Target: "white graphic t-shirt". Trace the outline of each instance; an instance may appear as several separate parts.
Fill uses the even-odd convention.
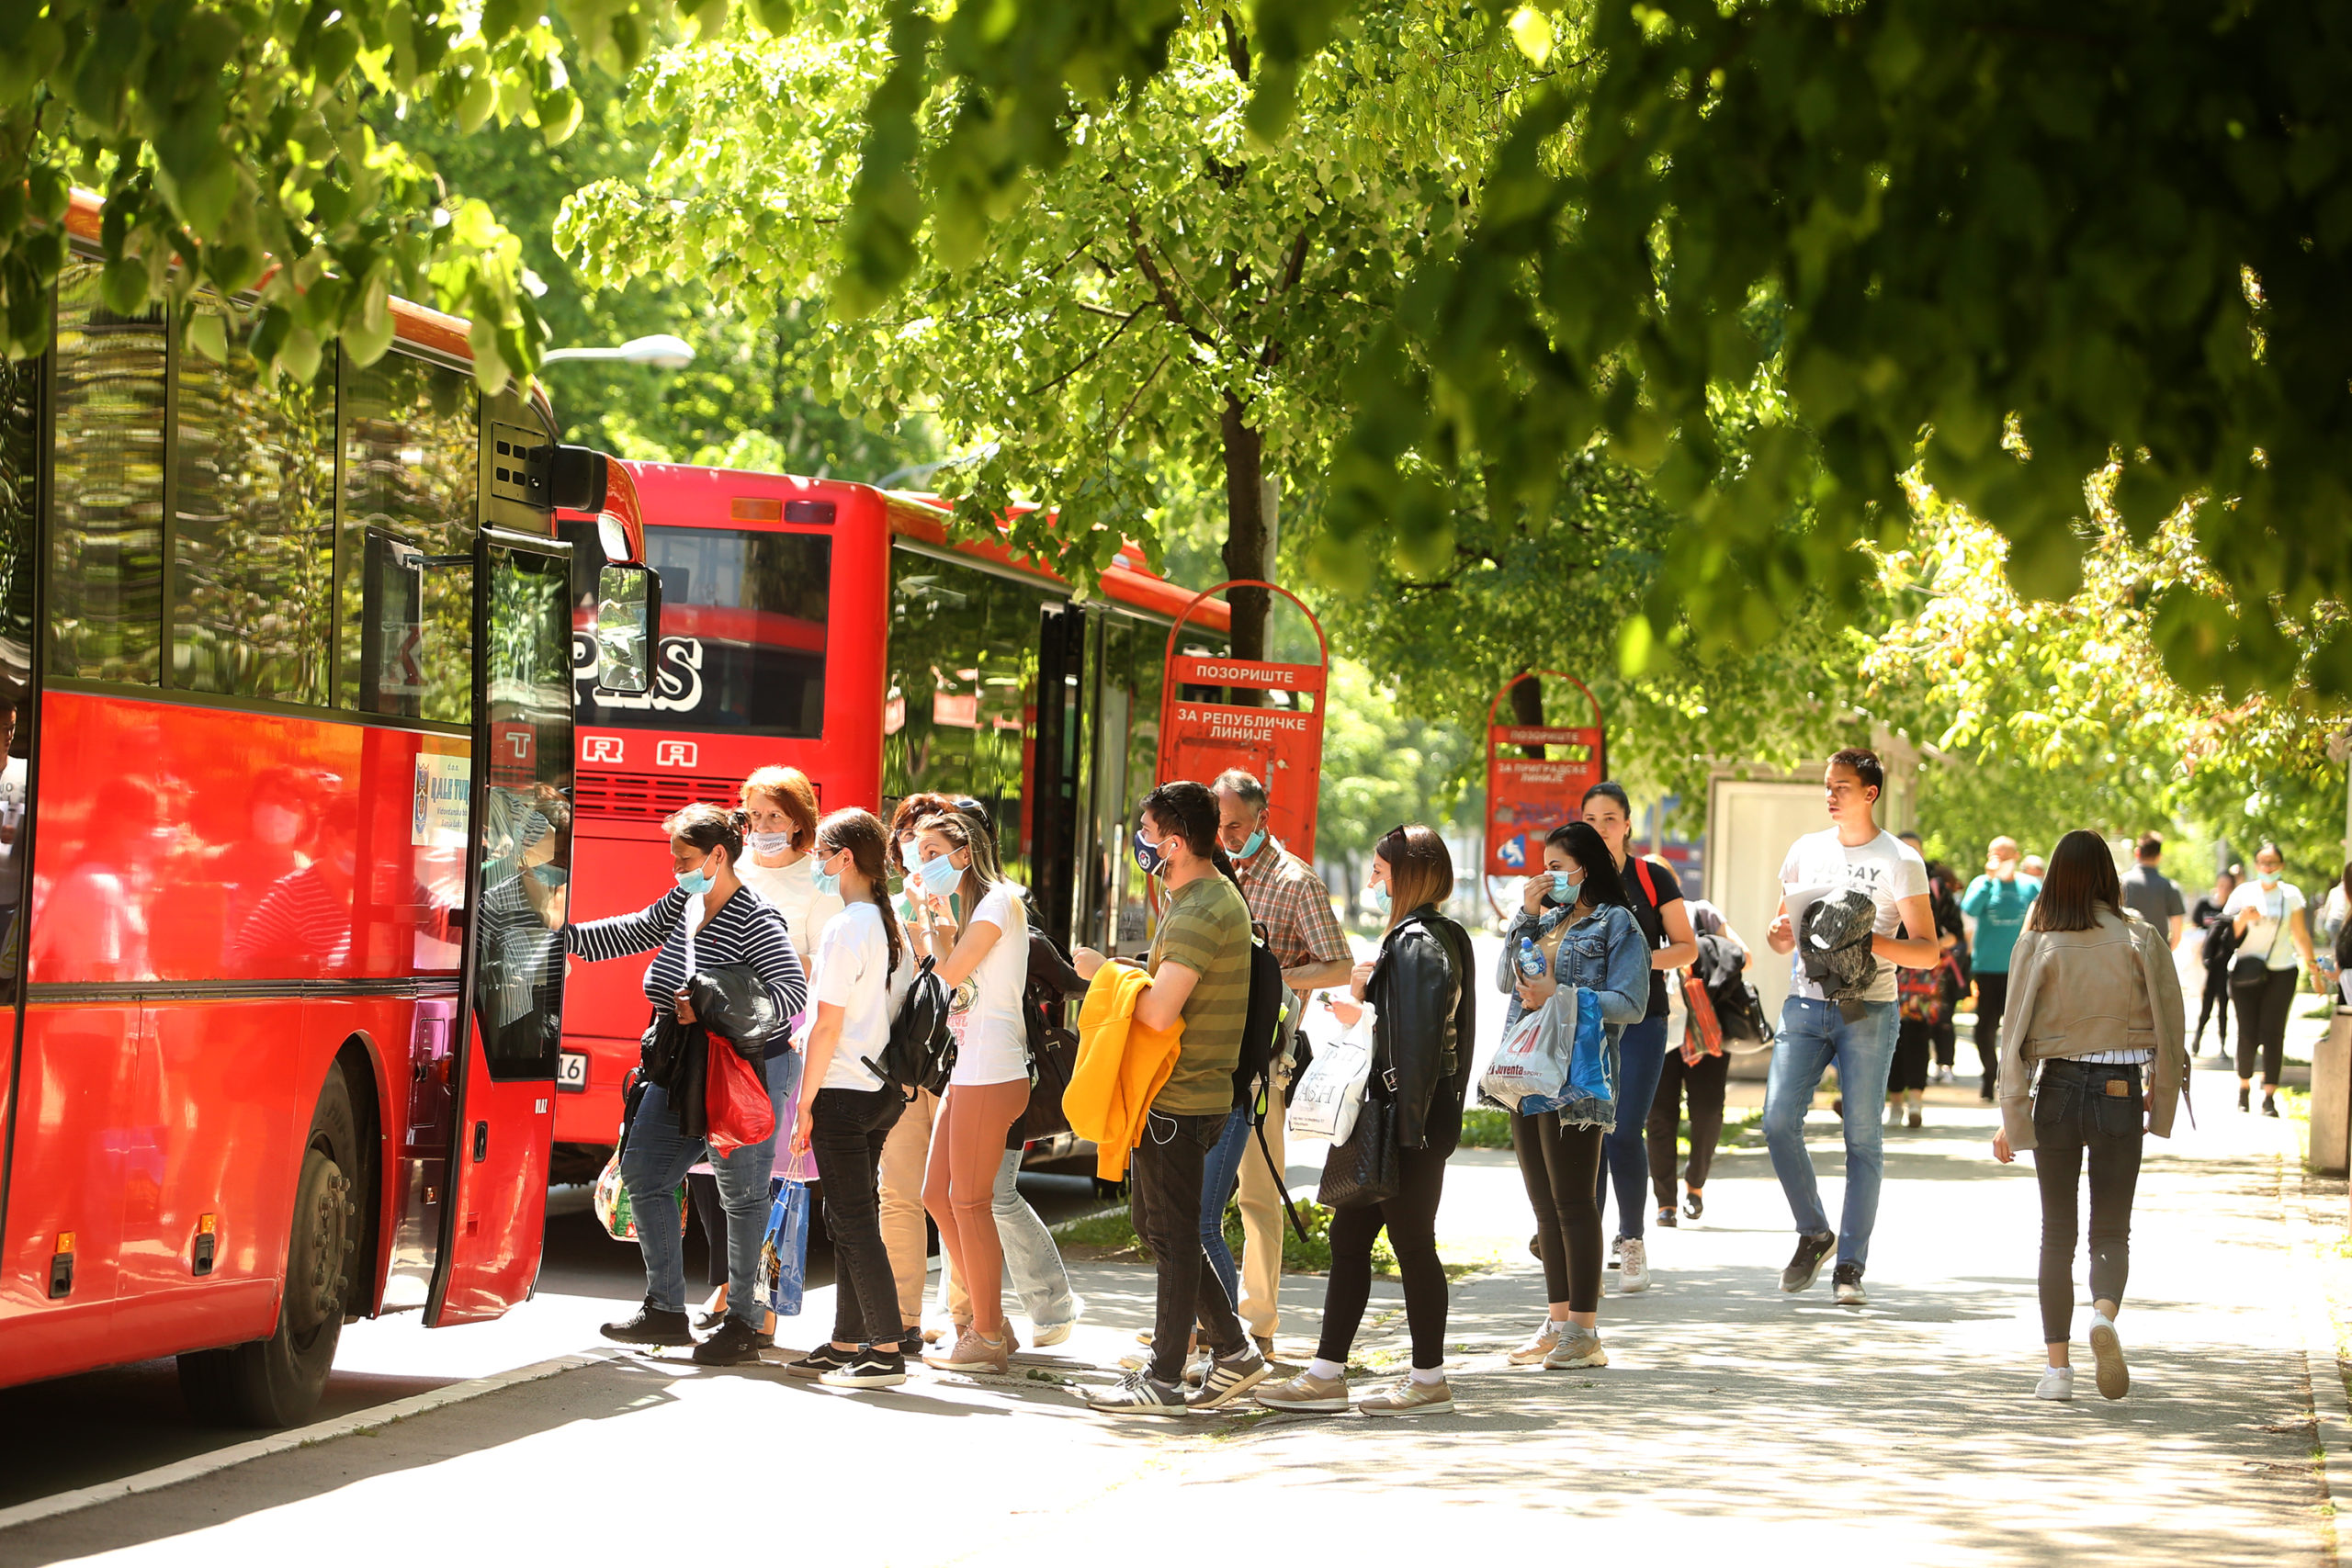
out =
[[[1799,838],[1790,849],[1780,873],[1788,917],[1801,934],[1805,912],[1817,901],[1851,888],[1871,897],[1877,911],[1872,930],[1878,935],[1894,935],[1900,924],[1900,899],[1928,895],[1928,884],[1924,859],[1904,841],[1883,831],[1861,846],[1844,845],[1834,828]],[[1864,998],[1871,1001],[1893,1001],[1896,996],[1896,967],[1882,959]],[[1806,976],[1801,950],[1792,955],[1792,995],[1816,1000],[1824,999],[1823,988]]]

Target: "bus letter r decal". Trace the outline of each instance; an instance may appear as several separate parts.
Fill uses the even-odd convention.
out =
[[[623,761],[623,739],[619,737],[601,736],[587,736],[582,738],[582,762],[619,764]]]

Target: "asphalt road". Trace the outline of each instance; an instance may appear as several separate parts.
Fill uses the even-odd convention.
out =
[[[534,1298],[496,1323],[426,1331],[413,1313],[347,1325],[316,1421],[350,1415],[458,1382],[529,1365],[596,1343],[595,1325],[642,1299],[645,1280],[637,1247],[608,1238],[592,1215],[584,1189],[558,1189],[551,1196],[544,1261]],[[190,1417],[179,1395],[175,1363],[168,1358],[0,1391],[0,1434],[6,1434],[6,1462],[0,1465],[0,1508],[120,1478],[247,1441],[257,1432],[200,1425]],[[1100,1207],[1087,1176],[1030,1171],[1020,1179],[1023,1193],[1049,1224]],[[689,1296],[699,1304],[709,1255],[697,1227],[690,1224],[685,1247]],[[811,1290],[832,1284],[834,1259],[820,1235],[812,1245],[807,1280]]]

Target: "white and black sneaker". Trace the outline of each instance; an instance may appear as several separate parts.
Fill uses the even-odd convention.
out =
[[[838,1348],[828,1342],[803,1356],[786,1363],[783,1369],[787,1375],[821,1381],[825,1376],[848,1365],[855,1359],[857,1353]]]
[[[868,1347],[860,1351],[844,1365],[820,1373],[818,1382],[828,1386],[860,1388],[876,1388],[900,1385],[910,1381],[904,1354],[895,1349]]]
[[[1272,1369],[1254,1344],[1248,1344],[1242,1351],[1231,1356],[1214,1359],[1207,1368],[1198,1390],[1187,1396],[1187,1406],[1193,1411],[1213,1411],[1230,1404],[1270,1375]]]
[[[1836,1267],[1833,1276],[1837,1304],[1850,1306],[1867,1304],[1868,1297],[1862,1282],[1863,1268],[1858,1263],[1841,1261]]]
[[[1090,1407],[1105,1414],[1136,1416],[1181,1416],[1188,1413],[1185,1398],[1176,1387],[1154,1379],[1148,1369],[1139,1368],[1127,1372],[1118,1382],[1107,1388],[1090,1391],[1086,1396]]]
[[[1781,1288],[1786,1293],[1798,1293],[1808,1290],[1816,1278],[1820,1266],[1837,1247],[1837,1236],[1832,1231],[1810,1234],[1801,1234],[1795,1252],[1781,1274]]]

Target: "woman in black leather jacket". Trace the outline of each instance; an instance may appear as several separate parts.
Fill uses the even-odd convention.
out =
[[[1372,1098],[1394,1100],[1400,1154],[1401,1190],[1393,1200],[1335,1213],[1329,1234],[1332,1257],[1317,1357],[1304,1373],[1258,1396],[1271,1409],[1343,1412],[1350,1404],[1343,1368],[1370,1296],[1372,1245],[1385,1227],[1400,1266],[1412,1345],[1412,1371],[1396,1384],[1357,1403],[1368,1416],[1442,1413],[1453,1407],[1442,1368],[1449,1292],[1433,1236],[1445,1163],[1459,1144],[1476,1018],[1469,938],[1437,908],[1453,890],[1453,866],[1442,840],[1426,826],[1393,829],[1374,849],[1373,896],[1390,919],[1378,958],[1357,964],[1351,991],[1374,1009]]]

